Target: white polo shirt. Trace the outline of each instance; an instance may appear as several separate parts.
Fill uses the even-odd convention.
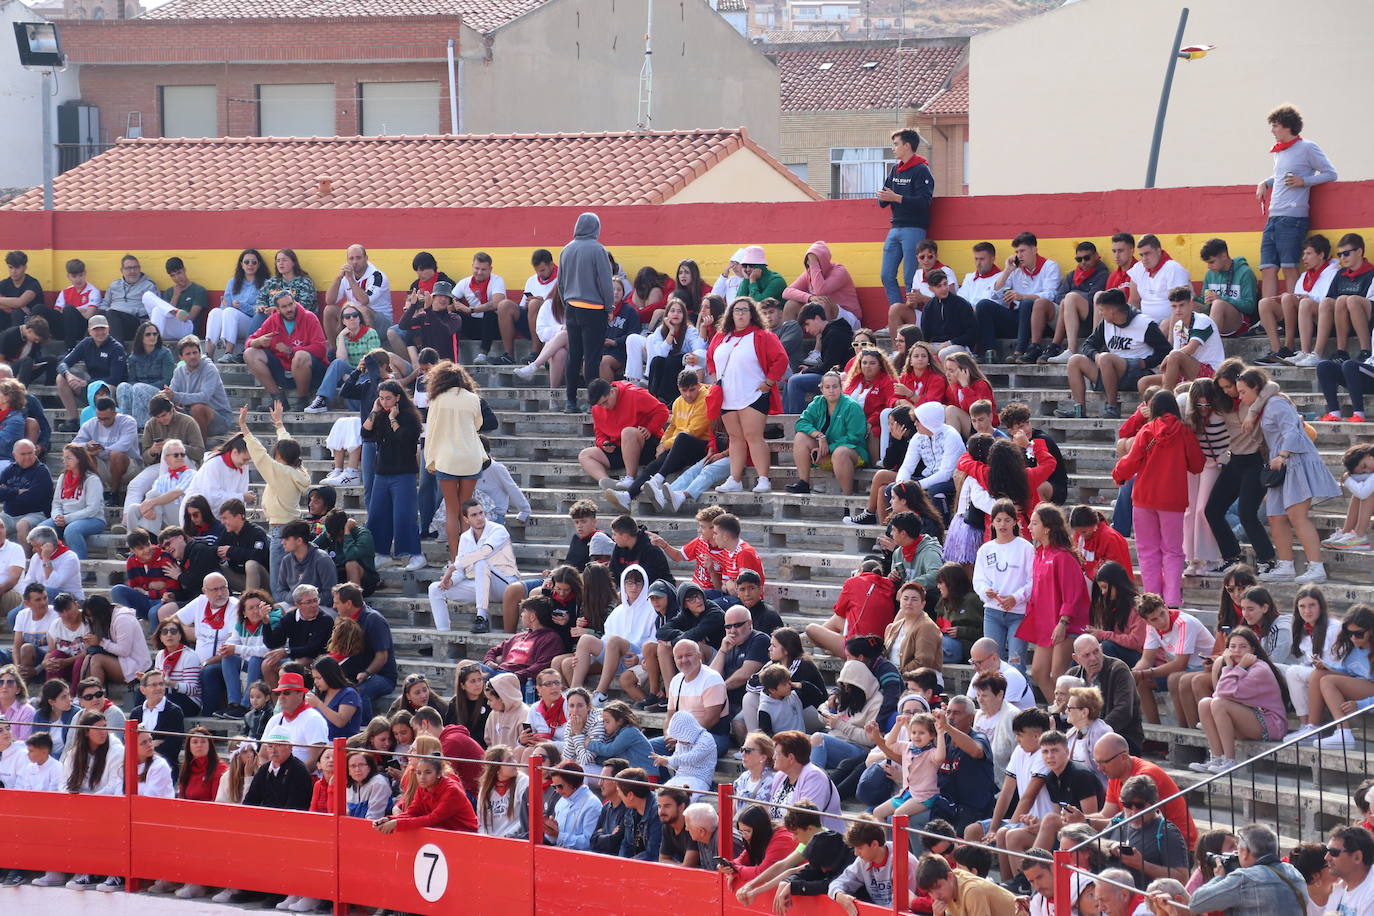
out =
[[[276,730],[285,731],[293,745],[292,754],[308,765],[312,754],[311,745],[327,744],[329,740],[328,735],[328,722],[320,712],[312,708],[303,707],[294,718],[287,720],[284,713],[278,713],[269,720],[264,730],[263,735],[270,735]]]
[[[382,271],[369,262],[362,277],[356,280],[370,298],[366,307],[378,316],[379,332],[384,336],[386,328],[393,320],[391,291],[388,278]],[[345,280],[340,280],[339,304],[348,303],[361,306],[354,294],[352,285]],[[387,324],[383,325],[379,319],[384,316]]]

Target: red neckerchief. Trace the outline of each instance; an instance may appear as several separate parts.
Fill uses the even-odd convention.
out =
[[[1109,274],[1106,288],[1111,289],[1115,289],[1125,285],[1130,282],[1129,271],[1139,262],[1133,257],[1130,263],[1124,268],[1118,268]]]
[[[250,635],[254,635],[262,625],[262,620],[255,624],[248,621],[246,617],[242,617],[240,621],[246,632]]]
[[[172,652],[165,652],[162,668],[162,672],[167,679],[171,681],[171,674],[176,668],[180,657],[184,651],[184,645]]]
[[[1320,275],[1328,265],[1324,263],[1317,268],[1304,272],[1301,279],[1302,285],[1302,290],[1305,292],[1310,291],[1315,287]]]
[[[924,536],[919,534],[914,541],[910,545],[901,547],[904,560],[908,565],[914,562],[917,550]]]
[[[227,449],[219,454],[224,463],[232,470],[236,471],[241,470],[233,463],[232,454],[232,450]]]
[[[1167,609],[1169,627],[1164,631],[1160,631],[1161,635],[1165,632],[1170,632],[1175,628],[1181,612],[1179,610],[1171,609]]]
[[[228,602],[224,605],[217,609],[211,607],[208,601],[207,602],[203,617],[203,621],[211,626],[212,629],[219,630],[223,628]]]
[[[1314,629],[1314,625],[1312,624],[1304,623],[1303,625],[1305,634],[1309,636],[1313,635]]]
[[[900,172],[906,171],[919,165],[927,164],[928,160],[919,155],[914,154],[911,158],[900,164],[896,167],[895,171]]]
[[[941,269],[946,271],[946,276],[950,276],[952,274],[945,265],[937,259],[931,270]],[[931,271],[923,271],[923,277],[929,274]]]
[[[308,704],[303,701],[294,713],[287,713],[283,711],[281,715],[284,722],[291,722],[309,708]]]
[[[1096,272],[1096,268],[1091,269],[1075,268],[1072,281],[1073,285],[1080,285],[1084,283]]]
[[[202,536],[211,530],[211,526],[207,523],[202,523],[195,526],[193,532],[193,537],[198,537]]]
[[[547,707],[541,699],[536,707],[549,726],[551,731],[555,731],[567,722],[567,718],[564,700],[561,695],[553,707]]]
[[[428,281],[417,279],[416,283],[417,289],[427,292],[432,292],[435,285],[439,280],[439,274],[437,270]]]
[[[487,279],[479,283],[475,278],[469,278],[469,288],[476,296],[480,304],[487,304],[489,297],[488,290],[491,278],[489,274]]]
[[[1298,143],[1302,139],[1300,135],[1293,137],[1289,140],[1276,143],[1270,150],[1271,153],[1279,153]]]
[[[555,281],[558,275],[558,268],[556,264],[554,269],[548,279],[543,281],[539,281],[542,285],[546,285]]]
[[[191,470],[189,465],[184,465],[180,468],[176,469],[167,468],[167,472],[173,483],[178,483],[181,475]]]
[[[1036,262],[1033,270],[1028,269],[1023,265],[1019,268],[1026,276],[1031,277],[1037,276],[1047,262],[1047,258],[1037,254]]]
[[[997,276],[1001,271],[994,266],[988,272],[984,273],[975,271],[975,276],[979,279],[988,279]]]
[[[347,336],[347,340],[351,342],[356,342],[362,339],[370,329],[369,327],[364,324],[360,323],[359,332],[355,335],[351,336]]]
[[[754,332],[757,328],[751,324],[743,330],[732,330],[726,335],[727,339],[735,338],[736,339],[740,339]]]
[[[1353,279],[1364,274],[1374,269],[1374,264],[1366,258],[1356,270],[1343,269],[1340,274],[1344,277]]]
[[[59,542],[49,561],[50,562],[65,553],[69,551],[69,548],[64,544]]]
[[[1172,259],[1170,255],[1165,251],[1161,251],[1161,256],[1154,269],[1146,268],[1148,274],[1152,279],[1164,265]]]
[[[81,495],[83,487],[83,479],[78,473],[69,470],[64,472],[61,481],[61,499],[68,500],[79,499]]]

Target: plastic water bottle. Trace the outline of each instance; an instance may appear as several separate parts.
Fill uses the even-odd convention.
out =
[[[525,704],[533,705],[536,702],[537,696],[533,680],[533,677],[525,682],[523,690]]]

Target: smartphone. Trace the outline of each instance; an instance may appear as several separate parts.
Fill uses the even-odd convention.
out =
[[[1133,856],[1135,851],[1134,851],[1133,847],[1126,845],[1121,845],[1118,850],[1118,857],[1126,857]]]
[[[715,856],[713,862],[713,863],[716,868],[727,867],[733,870],[734,868],[733,863],[729,859],[719,856]]]
[[[1061,811],[1065,810],[1069,807],[1069,803],[1063,801],[1059,801],[1058,805]]]

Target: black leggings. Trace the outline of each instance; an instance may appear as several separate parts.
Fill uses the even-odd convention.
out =
[[[1260,482],[1260,472],[1264,464],[1262,454],[1258,453],[1234,455],[1221,471],[1215,483],[1205,510],[1207,521],[1224,559],[1232,559],[1240,555],[1240,546],[1226,517],[1229,508],[1239,496],[1239,517],[1255,552],[1256,562],[1272,562],[1275,557],[1275,551],[1265,523],[1259,518],[1259,509],[1265,492]]]
[[[605,308],[583,308],[569,305],[565,311],[568,340],[568,355],[566,377],[566,398],[571,403],[576,402],[579,389],[599,375],[607,325],[607,316]]]
[[[632,499],[637,498],[646,481],[655,474],[660,474],[665,480],[701,460],[707,453],[707,442],[685,433],[680,433],[674,437],[672,445],[669,450],[646,464],[641,466],[628,493]]]

